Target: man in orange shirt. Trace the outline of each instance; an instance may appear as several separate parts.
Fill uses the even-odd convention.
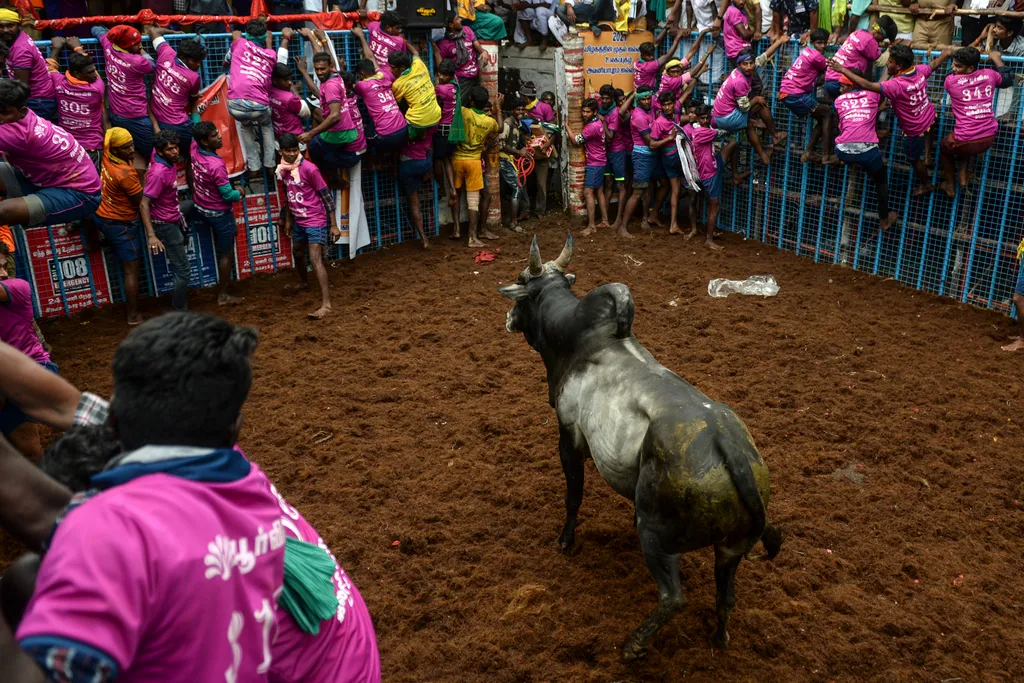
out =
[[[15,253],[16,247],[10,226],[6,225],[0,225],[0,243],[6,245],[8,249],[6,260],[6,270],[13,276],[16,266]]]
[[[127,319],[128,325],[136,325],[143,321],[137,307],[139,285],[139,263],[144,253],[143,230],[139,215],[139,208],[143,195],[143,189],[132,164],[135,154],[133,138],[125,128],[113,127],[106,130],[100,176],[102,181],[101,202],[96,212],[97,223],[104,236],[111,241],[123,266]]]

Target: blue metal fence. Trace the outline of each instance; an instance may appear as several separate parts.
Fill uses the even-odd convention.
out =
[[[879,232],[873,184],[858,169],[799,162],[813,122],[795,117],[776,97],[781,79],[802,48],[795,39],[783,46],[760,72],[777,129],[790,134],[784,150],[778,150],[767,168],[752,152],[744,134],[741,138],[742,161],[753,175],[738,186],[726,183],[719,226],[823,262],[837,263],[896,280],[910,286],[988,308],[1010,311],[1012,294],[1019,267],[1015,252],[1024,232],[1024,166],[1022,162],[1024,127],[1024,58],[1004,57],[1016,76],[1014,87],[998,91],[994,105],[1001,128],[994,146],[971,166],[968,190],[950,198],[938,191],[921,197],[912,196],[914,181],[911,167],[903,152],[902,134],[890,109],[881,113],[881,145],[888,164],[890,201],[900,218],[886,233]],[[938,143],[953,127],[953,116],[942,84],[952,62],[948,62],[928,80],[928,93],[937,110],[935,137],[931,150],[933,182],[937,185],[940,178]],[[726,75],[724,51],[718,50],[711,57],[702,95],[717,93],[719,75]],[[929,60],[923,51],[915,51],[920,64]],[[758,52],[768,48],[764,39]]]
[[[390,168],[371,169],[364,157],[361,186],[365,211],[372,243],[363,251],[371,251],[418,237],[407,215],[407,202],[400,193]],[[199,39],[207,49],[207,56],[200,70],[202,87],[208,85],[225,72],[222,65],[230,45],[230,34],[170,34],[164,37],[173,47],[186,38]],[[358,40],[348,31],[330,31],[328,35],[339,58],[352,66],[362,57]],[[420,207],[426,233],[437,236],[439,230],[436,183],[433,192],[419,192]],[[110,247],[104,247],[104,255],[114,301],[123,301],[123,274],[118,260]],[[293,78],[307,95],[308,91],[295,66],[296,57],[303,55],[306,47],[304,39],[297,33],[289,45]],[[92,57],[101,75],[105,78],[105,61],[101,46],[93,39],[83,39],[82,44]],[[154,295],[153,275],[148,268],[141,268],[140,295]],[[347,247],[330,245],[327,258],[336,259],[347,257]],[[272,179],[264,179],[261,192],[269,205]],[[434,70],[432,51],[428,50],[422,55],[432,75]],[[27,264],[27,255],[23,249],[18,250],[19,273]],[[50,43],[41,40],[36,43],[45,56],[49,55]],[[61,56],[61,69],[65,71],[70,50],[65,50]],[[243,218],[247,235],[251,226],[247,211]],[[279,248],[275,245],[273,259],[276,272]],[[148,38],[144,38],[144,49],[153,54]],[[364,122],[370,119],[360,101]],[[58,283],[63,291],[63,279],[58,269]],[[280,44],[280,33],[275,33],[275,46]],[[91,267],[86,261],[92,281]],[[152,87],[151,78],[146,86]],[[276,215],[270,218],[276,222]]]

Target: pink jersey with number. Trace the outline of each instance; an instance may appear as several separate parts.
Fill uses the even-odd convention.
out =
[[[881,54],[881,50],[873,35],[866,30],[857,30],[851,34],[835,54],[834,58],[837,63],[849,69],[855,69],[865,74],[868,66],[878,59]],[[833,69],[827,68],[825,81],[836,81],[840,80],[840,74]]]
[[[723,16],[723,36],[726,55],[730,58],[735,58],[743,51],[751,46],[750,40],[743,37],[737,30],[737,25],[746,26],[750,23],[746,13],[731,3]]]
[[[379,135],[383,136],[398,132],[406,127],[407,123],[404,115],[401,111],[391,89],[391,83],[379,72],[373,76],[357,82],[354,87],[355,92],[363,101]]]
[[[30,108],[21,120],[0,125],[0,149],[7,161],[19,170],[34,185],[45,188],[59,188],[75,190],[91,194],[100,194],[102,185],[96,168],[81,144],[65,130],[37,116]]]
[[[653,88],[657,80],[657,75],[660,69],[660,63],[656,59],[647,61],[639,60],[634,64],[634,90],[638,89],[642,86]]]
[[[9,279],[0,281],[0,285],[7,293],[8,300],[0,303],[0,340],[42,364],[50,361],[50,357],[41,344],[34,327],[34,312],[31,287],[27,281],[15,278],[13,272],[9,272]]]
[[[700,180],[705,181],[714,177],[718,170],[715,156],[714,143],[717,137],[717,131],[712,128],[688,124],[683,127],[691,143],[690,147],[693,154]]]
[[[451,59],[456,62],[456,77],[462,79],[471,79],[476,77],[478,73],[477,53],[471,44],[477,39],[474,33],[469,27],[464,27],[462,35],[457,40],[463,40],[469,57],[464,64],[457,64],[457,51],[456,42],[447,38],[438,41],[437,45],[442,59]]]
[[[344,106],[350,117],[353,125],[357,133],[357,137],[353,142],[344,144],[344,148],[348,151],[356,153],[366,150],[367,146],[364,130],[362,115],[359,109],[357,98],[353,92],[352,96],[347,98]]]
[[[213,211],[223,211],[231,209],[232,203],[223,199],[218,188],[230,182],[225,163],[219,154],[204,152],[194,139],[191,143],[191,162],[194,180],[194,201],[198,206]]]
[[[340,76],[334,75],[320,84],[322,109],[326,117],[330,112],[329,104],[336,103],[340,104],[340,119],[327,130],[331,132],[351,130],[355,127],[349,106],[343,80]]]
[[[633,145],[635,147],[646,147],[643,137],[644,133],[650,134],[652,124],[657,113],[653,109],[649,110],[645,110],[639,106],[632,109],[630,126]]]
[[[454,83],[448,83],[435,85],[435,94],[442,111],[442,116],[439,122],[441,124],[451,124],[454,118],[456,87]]]
[[[120,668],[119,683],[174,681],[267,681],[272,662],[273,635],[279,631],[277,601],[283,586],[285,533],[279,501],[267,489],[266,477],[253,463],[249,473],[236,481],[218,483],[198,482],[162,473],[145,475],[103,491],[73,511],[62,521],[39,571],[35,593],[17,632],[19,641],[36,636],[67,639],[90,646],[112,658]]]
[[[151,104],[152,111],[158,122],[176,125],[185,124],[189,119],[189,109],[191,100],[199,95],[200,87],[200,75],[186,66],[178,59],[176,50],[163,41],[157,48],[157,62]]]
[[[618,110],[614,110],[608,121],[610,122],[614,119],[615,125],[613,138],[609,144],[609,151],[617,152],[630,150],[633,144],[631,126],[631,119],[629,115],[623,120],[619,115]]]
[[[10,46],[6,65],[9,76],[13,79],[15,70],[29,70],[28,86],[30,91],[29,98],[53,99],[55,95],[54,85],[51,79],[44,59],[40,51],[29,35],[22,30]]]
[[[650,136],[652,140],[663,140],[667,138],[675,138],[677,133],[676,124],[677,122],[675,117],[668,117],[661,113],[652,123]],[[665,146],[661,147],[657,150],[662,155],[667,157],[678,156],[678,150],[674,142]]]
[[[927,89],[927,81],[932,72],[928,65],[917,65],[908,73],[900,74],[881,83],[882,94],[889,100],[898,119],[900,127],[907,136],[914,137],[922,135],[930,128],[936,117],[935,109],[928,96]]]
[[[243,37],[237,39],[231,44],[230,51],[231,58],[228,85],[228,100],[245,99],[269,106],[268,90],[270,86],[272,70],[277,61],[277,51],[263,47]]]
[[[827,60],[825,56],[812,47],[807,47],[800,54],[784,75],[780,84],[780,92],[789,95],[799,95],[814,92],[816,81],[819,75],[827,70]]]
[[[55,87],[59,125],[74,136],[77,141],[87,150],[102,150],[104,133],[102,125],[103,103],[106,87],[102,79],[97,77],[96,82],[89,84],[73,84],[68,81],[65,74],[55,72],[50,74]]]
[[[159,157],[156,148],[152,153],[149,166],[147,170],[143,194],[151,199],[150,208],[151,216],[154,222],[173,223],[179,222],[181,216],[177,196],[177,168]]]
[[[302,101],[292,90],[281,90],[270,86],[268,90],[268,97],[270,102],[272,121],[276,137],[284,133],[302,134],[305,130],[301,119],[299,115],[302,110]]]
[[[139,118],[146,117],[147,107],[147,89],[144,78],[154,70],[154,65],[143,55],[124,52],[115,49],[105,33],[98,39],[104,50],[105,61],[104,71],[107,78],[109,107],[112,114],[125,118]]]
[[[969,141],[987,138],[997,134],[999,126],[994,116],[993,103],[995,92],[1002,82],[1002,76],[997,71],[989,69],[979,69],[970,74],[960,75],[951,72],[944,81],[944,86],[949,95],[954,117],[954,136],[957,141]]]
[[[737,67],[732,71],[719,90],[714,100],[712,111],[712,117],[723,117],[738,109],[738,98],[750,95],[751,80]]]
[[[320,196],[319,191],[327,187],[317,167],[310,161],[302,160],[298,168],[299,180],[295,179],[291,172],[285,172],[283,178],[287,203],[297,225],[304,227],[323,227],[328,226],[328,218],[324,204]]]
[[[586,166],[603,166],[607,164],[607,158],[604,128],[600,119],[596,115],[591,121],[584,126],[581,133],[583,137],[586,162]]]
[[[393,36],[385,32],[381,27],[380,22],[371,22],[366,26],[369,33],[369,46],[379,66],[387,69],[389,53],[393,51],[400,52],[408,52],[406,40],[401,36]]]
[[[840,135],[835,140],[836,144],[851,143],[878,143],[876,124],[879,103],[881,99],[881,94],[866,90],[860,90],[839,95],[835,102],[835,107],[838,114]]]

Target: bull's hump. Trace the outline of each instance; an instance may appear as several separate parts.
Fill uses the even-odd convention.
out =
[[[602,327],[610,323],[614,325],[613,335],[617,338],[628,338],[632,333],[632,326],[635,310],[634,299],[627,285],[620,283],[613,283],[598,287],[585,296],[580,305],[587,319],[588,326],[597,327]]]

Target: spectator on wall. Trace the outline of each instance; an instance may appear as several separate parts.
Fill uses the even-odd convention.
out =
[[[995,18],[995,22],[985,27],[977,38],[970,46],[980,49],[991,33],[993,40],[993,49],[997,50],[1004,56],[1024,56],[1024,36],[1022,32],[1024,24],[1021,20],[1000,16]]]
[[[782,35],[784,28],[783,21],[788,19],[787,33],[799,37],[802,43],[806,43],[811,30],[818,28],[818,0],[771,0],[770,8],[773,13],[772,35]]]
[[[919,0],[909,5],[916,18],[912,47],[920,49],[926,49],[930,46],[948,46],[953,43],[954,25],[953,16],[963,0]],[[943,10],[933,19],[931,15],[937,10]]]

